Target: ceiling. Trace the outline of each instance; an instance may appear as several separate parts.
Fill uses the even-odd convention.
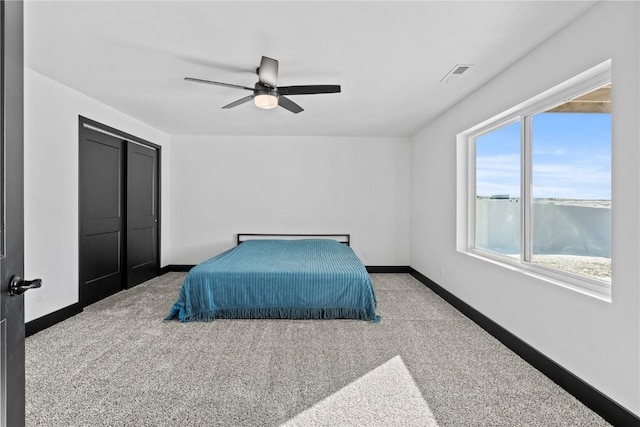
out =
[[[371,1],[340,2],[202,1],[27,1],[25,5],[25,66],[169,134],[174,135],[321,135],[344,136],[409,136],[510,65],[593,5],[592,1],[470,1]],[[250,102],[229,110],[220,107],[248,95],[248,91],[183,81],[185,76],[251,86],[258,80],[255,71],[263,55],[279,60],[278,85],[341,84],[341,94],[303,95],[290,97],[306,110],[296,115],[282,108],[259,111]],[[447,84],[439,81],[457,64],[474,64],[465,74]]]

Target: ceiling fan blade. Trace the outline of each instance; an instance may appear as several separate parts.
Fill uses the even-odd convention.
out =
[[[245,97],[226,105],[221,108],[225,109],[229,109],[245,103],[252,100],[254,96],[252,95],[250,95]]]
[[[294,95],[313,94],[334,93],[338,93],[342,91],[340,85],[304,85],[302,86],[288,86],[278,87],[278,93],[284,95]]]
[[[278,71],[278,61],[274,59],[262,56],[261,62],[258,70],[259,82],[263,84],[267,85],[271,87],[276,87]]]
[[[207,80],[200,79],[188,77],[185,77],[184,80],[193,82],[210,84],[213,85],[228,87],[241,89],[253,91],[255,89],[243,86],[232,84],[226,83]]]
[[[281,95],[278,98],[278,105],[296,114],[300,113],[301,112],[305,110],[300,106],[294,102],[287,98]]]

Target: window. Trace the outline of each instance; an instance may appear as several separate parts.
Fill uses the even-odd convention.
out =
[[[505,113],[459,135],[459,171],[467,184],[463,190],[466,198],[462,204],[466,220],[461,222],[464,240],[458,247],[464,251],[490,260],[504,263],[596,295],[610,298],[611,270],[611,94],[610,60],[599,66]]]
[[[520,123],[516,122],[501,126],[485,134],[477,136],[475,140],[476,205],[475,214],[475,247],[481,249],[498,253],[520,259],[521,236],[520,197],[521,160],[520,147]]]

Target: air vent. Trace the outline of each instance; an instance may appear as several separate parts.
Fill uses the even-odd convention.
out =
[[[458,64],[446,74],[440,81],[442,83],[448,83],[458,78],[463,74],[468,71],[472,64]]]

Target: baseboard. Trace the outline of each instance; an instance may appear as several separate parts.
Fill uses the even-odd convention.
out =
[[[410,266],[366,266],[367,272],[372,273],[410,273]]]
[[[184,264],[170,264],[160,269],[160,275],[167,274],[165,273],[172,272],[187,272],[192,269],[196,265]]]
[[[477,310],[410,266],[409,273],[437,294],[527,362],[557,384],[611,424],[617,426],[640,426],[640,418],[608,397],[534,348]]]
[[[77,314],[81,313],[83,310],[80,303],[76,303],[41,317],[25,323],[25,336],[27,337],[50,327]]]

